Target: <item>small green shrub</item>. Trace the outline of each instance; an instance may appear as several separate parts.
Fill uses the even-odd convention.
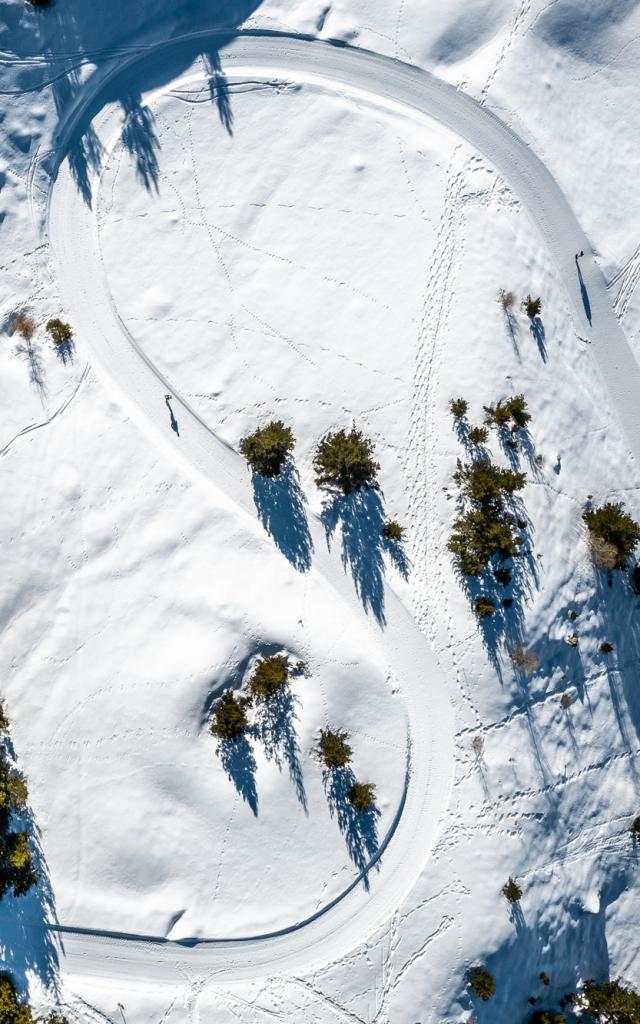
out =
[[[452,399],[450,403],[450,410],[454,418],[460,419],[466,416],[468,409],[468,403],[463,397],[456,399]]]
[[[476,426],[470,429],[468,433],[468,438],[470,443],[475,446],[479,446],[486,443],[489,435],[486,427]]]
[[[52,340],[56,346],[62,346],[71,342],[73,335],[70,325],[57,318],[53,318],[47,322],[46,328],[51,336]]]
[[[611,653],[614,649],[613,645],[609,641],[605,641],[600,644],[599,651],[605,654]]]
[[[512,432],[527,428],[532,416],[527,409],[527,404],[523,394],[519,394],[499,401],[494,405],[484,406],[485,418],[485,424],[500,429],[511,425]]]
[[[257,664],[249,681],[249,690],[253,699],[260,701],[268,701],[276,692],[287,684],[289,672],[286,658],[282,654],[261,659]]]
[[[493,977],[486,969],[481,966],[477,966],[471,972],[469,978],[469,983],[476,996],[485,1001],[486,1001],[496,993],[496,985]]]
[[[550,979],[546,972],[542,971],[539,975],[539,979],[542,983],[543,985],[548,986],[550,985]]]
[[[448,550],[456,556],[461,570],[465,575],[479,576],[484,570],[493,556],[516,557],[523,542],[513,531],[514,519],[511,515],[495,508],[473,508],[457,518],[454,522],[451,536],[448,543]]]
[[[542,308],[542,300],[538,297],[533,297],[529,294],[523,299],[522,304],[523,309],[528,317],[532,320],[541,315]]]
[[[0,701],[0,736],[8,734],[10,724],[3,701]]]
[[[501,890],[506,899],[512,904],[519,902],[522,897],[523,893],[522,889],[513,878],[509,877],[508,881]]]
[[[396,543],[403,543],[405,536],[405,528],[396,521],[394,520],[387,520],[384,525],[382,531],[384,539]]]
[[[566,1016],[563,1014],[550,1011],[537,1010],[529,1019],[529,1024],[565,1024],[566,1020]]]
[[[476,616],[480,619],[490,618],[494,613],[495,609],[494,601],[490,598],[485,596],[479,596],[474,603],[474,609]]]
[[[209,730],[222,741],[232,741],[244,734],[248,724],[246,710],[247,703],[244,699],[237,700],[231,690],[227,690],[223,694],[214,711],[213,721]]]
[[[349,790],[347,795],[349,801],[356,811],[360,813],[365,813],[371,810],[375,803],[375,793],[376,789],[375,784],[355,782]]]
[[[500,505],[506,495],[511,496],[517,491],[522,489],[526,481],[526,474],[497,466],[491,463],[489,459],[482,458],[470,464],[459,462],[453,478],[466,498],[473,504],[479,506]]]
[[[640,541],[640,525],[626,512],[622,503],[609,502],[599,507],[595,507],[584,512],[583,519],[592,538],[599,539],[612,546],[615,550],[615,563],[612,568],[621,569],[625,567],[628,559]]]
[[[321,732],[318,750],[320,758],[326,767],[332,771],[344,768],[352,760],[352,748],[347,742],[349,734],[345,731],[337,732],[327,729]]]
[[[274,420],[241,440],[239,448],[241,453],[255,472],[265,477],[272,478],[278,476],[293,449],[295,442],[292,430],[279,420]]]
[[[374,460],[374,444],[353,426],[349,434],[344,429],[334,432],[329,432],[319,443],[314,457],[313,466],[316,475],[315,482],[318,487],[337,488],[346,496],[353,490],[367,489],[376,486],[376,477],[381,465]]]

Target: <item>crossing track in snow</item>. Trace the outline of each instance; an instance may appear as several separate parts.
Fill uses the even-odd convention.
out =
[[[67,927],[59,929],[66,972],[175,984],[195,975],[229,981],[310,969],[336,959],[364,940],[401,904],[425,866],[449,798],[453,771],[453,715],[441,669],[433,652],[400,601],[385,587],[385,629],[367,620],[401,686],[410,724],[410,753],[405,796],[368,891],[357,883],[312,918],[275,934],[226,941],[223,937],[190,943]],[[374,53],[307,38],[270,33],[248,32],[235,35],[220,51],[221,65],[227,77],[316,82],[326,88],[363,95],[418,118],[435,118],[483,154],[513,189],[542,235],[568,293],[581,334],[588,337],[615,412],[635,457],[640,457],[640,430],[633,401],[640,392],[640,371],[609,302],[605,281],[590,253],[591,248],[559,186],[532,150],[485,106],[419,68]],[[103,372],[140,428],[186,471],[205,479],[255,519],[250,483],[243,460],[211,430],[166,381],[128,333],[113,304],[100,254],[95,214],[83,200],[66,159],[90,124],[104,148],[103,162],[121,131],[121,111],[113,102],[132,85],[145,92],[141,79],[161,63],[165,83],[172,56],[181,69],[208,47],[219,48],[220,32],[194,34],[156,45],[109,63],[87,81],[60,127],[56,143],[57,176],[49,197],[48,230],[63,302],[94,364]],[[334,587],[336,599],[365,616],[338,556],[328,551],[321,522],[310,520],[315,551],[312,572],[318,572]],[[180,428],[179,439],[167,430],[164,394],[171,391]],[[573,254],[582,249],[588,254],[581,262],[582,285]],[[98,189],[102,165],[93,171],[92,192]]]

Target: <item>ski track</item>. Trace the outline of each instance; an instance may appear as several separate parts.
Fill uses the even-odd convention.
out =
[[[397,910],[421,873],[440,834],[453,783],[453,716],[445,676],[429,643],[390,588],[385,588],[385,629],[365,616],[337,554],[329,553],[320,521],[309,517],[315,548],[313,569],[333,586],[336,597],[359,614],[401,685],[410,724],[408,780],[404,803],[379,852],[379,871],[368,894],[356,881],[343,895],[309,919],[273,935],[178,942],[62,926],[58,928],[66,973],[143,978],[161,984],[190,983],[195,1000],[204,978],[227,981],[314,969],[350,952],[387,919],[397,920]],[[489,161],[527,210],[548,248],[567,291],[577,327],[586,336],[633,457],[640,458],[640,423],[636,414],[636,397],[640,390],[640,372],[608,297],[606,284],[588,242],[558,184],[526,144],[481,103],[419,68],[375,53],[304,37],[259,31],[240,32],[221,52],[223,68],[235,79],[248,73],[272,82],[275,75],[357,95],[422,120],[436,118]],[[97,368],[107,377],[141,430],[188,474],[205,479],[256,521],[245,464],[172,388],[126,330],[112,301],[100,252],[95,217],[78,192],[65,157],[90,123],[102,138],[104,162],[117,143],[122,125],[114,107],[100,108],[101,91],[143,74],[147,58],[196,57],[205,42],[220,42],[219,32],[195,33],[148,47],[132,47],[115,55],[84,84],[60,126],[56,141],[56,181],[48,199],[48,228],[63,299],[73,315]],[[461,170],[450,168],[446,200],[425,298],[414,386],[407,477],[416,484],[411,519],[428,523],[415,549],[416,590],[424,594],[429,553],[437,548],[438,521],[432,488],[436,458],[430,398],[437,388],[441,349],[437,342],[447,319],[464,196],[464,177],[472,156]],[[172,392],[182,431],[179,440],[168,433],[163,393]],[[416,597],[417,622],[434,639],[428,599]],[[458,677],[452,623],[449,614],[447,655]],[[579,282],[574,254],[582,248],[587,254],[581,264],[583,283]],[[181,76],[184,83],[206,79],[205,70]],[[427,944],[455,922],[444,918]],[[444,590],[442,565],[435,570],[438,595]],[[512,31],[514,36],[529,7],[525,1]],[[98,189],[102,167],[93,171],[92,190]],[[446,832],[438,841],[439,853],[447,850]],[[215,254],[221,254],[202,215]],[[456,682],[466,702],[471,703],[459,677]],[[510,797],[530,799],[533,791]],[[459,830],[459,823],[449,821],[451,832]]]

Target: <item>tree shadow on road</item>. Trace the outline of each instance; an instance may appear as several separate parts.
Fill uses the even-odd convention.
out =
[[[260,520],[278,548],[295,568],[302,572],[309,571],[311,564],[313,546],[306,513],[306,499],[301,488],[297,471],[292,463],[286,462],[278,477],[268,478],[253,472],[252,481],[255,505]]]
[[[351,573],[357,593],[366,612],[371,612],[380,625],[385,625],[384,602],[384,583],[383,532],[384,524],[383,505],[379,492],[373,489],[363,490],[346,495],[336,495],[327,500],[322,511],[322,520],[329,544],[339,525],[342,545],[341,554],[343,565]]]

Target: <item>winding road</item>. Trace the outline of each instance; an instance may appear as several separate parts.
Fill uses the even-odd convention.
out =
[[[333,586],[337,601],[356,609],[383,648],[391,672],[400,682],[410,725],[410,749],[406,793],[393,827],[380,850],[381,857],[369,892],[356,880],[351,888],[308,920],[276,934],[227,940],[223,937],[191,942],[173,942],[150,937],[59,927],[64,972],[175,984],[194,976],[231,981],[312,969],[334,960],[363,942],[404,900],[424,868],[448,803],[453,777],[453,715],[443,674],[434,653],[408,612],[389,587],[385,588],[385,628],[364,614],[337,552],[328,551],[322,523],[309,517],[315,552],[311,571],[321,574]],[[103,146],[101,164],[91,170],[90,190],[96,196],[102,168],[122,129],[122,111],[115,101],[133,86],[151,102],[154,69],[162,68],[163,89],[176,78],[203,78],[205,71],[183,73],[197,55],[220,47],[219,32],[187,35],[111,61],[87,81],[61,124],[57,138],[55,180],[49,196],[48,229],[62,300],[95,367],[104,374],[139,427],[185,471],[206,480],[255,520],[252,491],[244,460],[214,433],[166,381],[128,333],[113,304],[101,259],[95,213],[79,191],[67,158],[89,127]],[[591,349],[634,457],[640,458],[640,428],[636,408],[640,387],[640,371],[608,299],[604,278],[591,255],[591,247],[558,184],[528,146],[488,109],[422,69],[374,53],[302,37],[242,31],[220,48],[221,65],[227,77],[316,82],[326,88],[373,97],[378,104],[440,121],[486,157],[516,194],[543,237],[567,291],[580,333],[591,341]],[[166,392],[174,395],[173,407],[180,424],[179,438],[167,428]],[[579,280],[574,253],[585,250]]]

